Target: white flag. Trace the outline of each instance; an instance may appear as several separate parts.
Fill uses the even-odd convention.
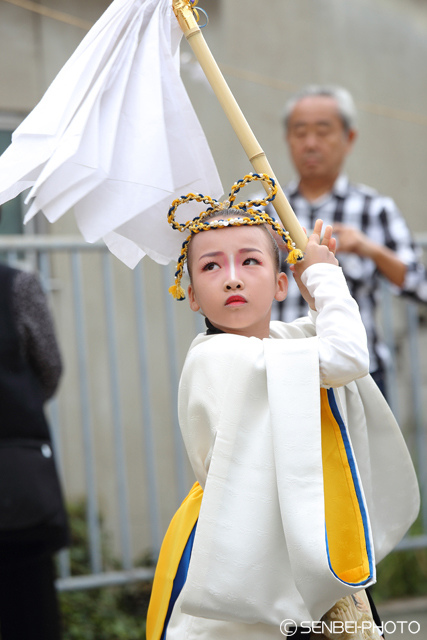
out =
[[[183,35],[172,9],[172,0],[115,0],[87,35],[53,82],[40,102],[13,134],[12,143],[0,158],[0,204],[12,198],[25,189],[32,187],[27,200],[31,205],[24,222],[41,210],[52,223],[73,207],[82,236],[90,243],[103,238],[113,253],[132,268],[146,254],[163,264],[178,256],[183,237],[167,224],[167,211],[173,199],[193,190],[217,198],[223,193],[219,177],[205,137],[179,75],[179,43]],[[188,204],[180,214],[182,222],[195,214]]]

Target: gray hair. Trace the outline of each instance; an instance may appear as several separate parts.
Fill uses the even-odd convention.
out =
[[[305,97],[318,96],[324,96],[333,98],[336,101],[339,114],[346,132],[355,128],[356,124],[357,110],[352,96],[349,91],[339,86],[323,85],[307,85],[299,91],[291,96],[285,105],[283,113],[283,122],[286,130],[288,127],[289,119],[297,103]]]

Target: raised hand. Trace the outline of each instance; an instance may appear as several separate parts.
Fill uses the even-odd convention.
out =
[[[324,263],[331,264],[338,266],[338,261],[335,257],[336,245],[336,239],[332,237],[332,228],[329,224],[325,228],[322,240],[321,237],[323,223],[322,219],[318,219],[315,224],[313,232],[310,236],[304,254],[304,259],[296,264],[290,266],[291,271],[303,297],[312,309],[315,310],[315,304],[314,300],[301,280],[302,273],[310,266],[314,264]]]

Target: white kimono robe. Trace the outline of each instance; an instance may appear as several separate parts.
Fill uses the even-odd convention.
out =
[[[191,346],[183,370],[179,393],[179,419],[188,455],[204,494],[186,583],[174,607],[166,635],[166,640],[223,640],[240,638],[259,640],[283,637],[278,627],[283,619],[292,619],[297,625],[304,621],[317,620],[341,598],[375,582],[375,565],[397,544],[416,517],[419,507],[418,485],[409,453],[390,409],[368,373],[366,335],[356,303],[350,295],[340,268],[330,265],[314,265],[306,270],[302,278],[315,301],[317,311],[291,324],[272,322],[269,339],[248,338],[231,334],[199,335]],[[329,560],[325,529],[325,514],[320,425],[320,388],[334,387],[333,397],[350,441],[347,445],[358,490],[372,569],[369,579],[362,584],[348,584],[335,574]]]

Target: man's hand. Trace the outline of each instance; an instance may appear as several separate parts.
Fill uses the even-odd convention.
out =
[[[396,253],[388,248],[373,241],[361,231],[355,228],[337,223],[333,228],[333,232],[337,237],[337,252],[344,252],[356,254],[363,258],[369,258],[374,261],[379,271],[394,284],[400,287],[403,286],[406,277],[407,267],[399,258]]]
[[[335,223],[333,229],[334,236],[337,236],[337,252],[341,252],[354,253],[363,257],[370,257],[374,243],[361,231],[359,229],[339,223]]]
[[[290,265],[291,270],[300,290],[302,296],[313,310],[315,310],[315,301],[301,281],[301,275],[308,267],[314,264],[324,263],[331,264],[338,266],[338,261],[335,257],[336,243],[336,239],[332,237],[332,228],[330,225],[326,226],[322,240],[320,240],[322,231],[323,221],[319,218],[315,224],[313,232],[309,238],[304,254],[303,260],[294,265]]]

